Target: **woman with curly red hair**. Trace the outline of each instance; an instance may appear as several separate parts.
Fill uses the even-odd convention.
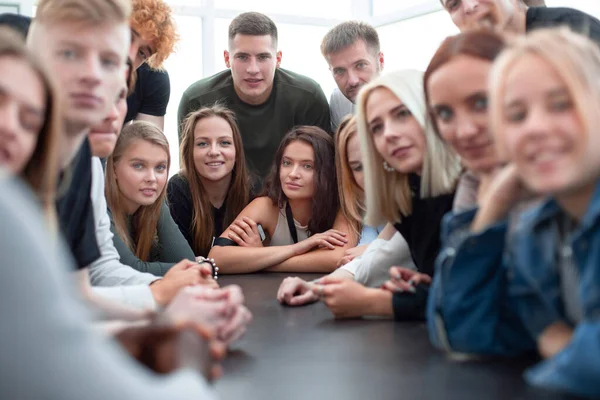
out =
[[[138,120],[144,120],[152,123],[164,130],[164,117],[170,96],[170,83],[168,73],[162,69],[163,63],[173,52],[179,37],[171,8],[164,0],[132,0],[133,9],[130,21],[132,36],[129,56],[137,70],[138,76],[134,92],[128,99],[128,111],[125,121]]]

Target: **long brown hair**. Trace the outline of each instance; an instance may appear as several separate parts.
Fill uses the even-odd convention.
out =
[[[428,83],[432,74],[443,66],[451,61],[456,57],[462,55],[469,56],[493,62],[505,47],[505,42],[503,38],[496,33],[488,30],[474,30],[449,37],[443,41],[431,60],[424,74],[423,82],[424,86],[426,104],[430,118],[430,121],[436,133],[439,137],[439,132],[435,115],[429,106],[430,102]]]
[[[332,228],[339,209],[339,196],[337,192],[337,178],[335,174],[331,174],[335,169],[335,149],[334,142],[330,135],[317,126],[296,126],[283,138],[277,151],[272,168],[265,182],[264,195],[269,197],[275,206],[283,208],[287,199],[282,189],[279,173],[284,152],[288,145],[296,141],[301,141],[311,146],[313,150],[315,160],[314,189],[312,203],[312,215],[308,224],[308,229],[311,234],[320,233]]]
[[[364,191],[358,184],[354,178],[348,158],[348,143],[352,137],[356,137],[357,131],[356,118],[352,116],[348,116],[342,120],[339,126],[335,137],[336,145],[336,170],[339,196],[340,200],[340,209],[342,213],[347,220],[353,232],[358,236],[360,236],[363,224],[363,219],[366,209],[364,199]]]
[[[204,187],[195,167],[193,154],[194,144],[194,134],[195,128],[199,121],[206,118],[217,117],[224,119],[230,125],[233,135],[233,141],[236,153],[234,166],[230,185],[226,199],[226,212],[222,226],[229,226],[249,202],[250,192],[250,180],[246,164],[241,135],[233,112],[224,106],[216,104],[210,107],[205,107],[189,113],[183,124],[179,174],[186,179],[189,185],[193,204],[192,232],[193,242],[192,248],[196,255],[206,255],[210,251],[215,223],[208,192]]]
[[[41,80],[45,93],[45,111],[43,119],[43,124],[39,132],[36,146],[29,161],[21,172],[21,176],[37,195],[40,200],[46,216],[51,223],[55,222],[55,213],[56,191],[59,168],[59,153],[62,129],[62,119],[59,107],[60,102],[57,98],[57,94],[44,67],[26,48],[23,39],[16,33],[7,28],[0,28],[0,57],[13,57],[25,61]]]
[[[167,139],[161,130],[153,124],[143,121],[135,121],[123,128],[117,140],[114,151],[107,160],[105,183],[105,192],[107,204],[111,212],[116,231],[125,243],[140,260],[148,261],[151,249],[156,240],[157,234],[157,227],[162,205],[166,195],[166,184],[155,202],[148,206],[140,206],[132,217],[132,226],[133,238],[129,233],[127,225],[127,216],[124,207],[121,193],[119,189],[115,169],[116,165],[119,161],[128,147],[137,140],[143,140],[162,148],[167,153],[167,174],[170,167],[170,160],[169,145]]]

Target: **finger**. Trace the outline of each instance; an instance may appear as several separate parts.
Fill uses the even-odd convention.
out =
[[[338,239],[339,240],[343,242],[347,242],[348,241],[344,234],[342,235],[336,232],[332,233],[327,235],[327,236]]]
[[[230,230],[237,234],[239,236],[244,239],[248,239],[248,235],[244,228],[239,226],[234,223],[230,226]]]
[[[394,282],[390,281],[386,281],[382,286],[381,288],[384,290],[386,290],[392,292],[398,292],[402,291]]]
[[[338,238],[333,236],[325,236],[323,239],[330,243],[335,244],[333,245],[344,246],[347,242],[347,240]]]
[[[322,285],[334,284],[343,282],[343,279],[342,279],[338,277],[328,276],[324,276],[319,280],[319,284]]]
[[[247,235],[251,235],[252,233],[252,227],[243,219],[241,220],[237,220],[237,226],[244,230],[244,231]]]
[[[210,344],[209,342],[210,355],[213,360],[222,360],[225,356],[227,351],[227,347],[226,344],[219,340],[211,340]]]
[[[230,232],[228,235],[230,239],[240,246],[247,247],[247,243],[237,234],[234,232]]]
[[[210,376],[210,380],[213,381],[219,379],[223,374],[223,370],[221,366],[219,365],[215,365],[211,367]]]
[[[311,290],[308,291],[300,295],[294,297],[290,299],[289,305],[294,306],[298,306],[314,302],[318,300],[318,295],[316,294]]]
[[[328,233],[335,233],[343,236],[347,236],[347,234],[345,232],[333,229],[331,229],[326,232]]]
[[[318,243],[324,248],[331,249],[329,250],[333,250],[335,249],[335,245],[332,244],[327,241],[328,240],[323,239],[319,239]]]
[[[251,230],[255,233],[258,234],[258,226],[255,221],[248,217],[243,217],[243,221],[250,226]]]

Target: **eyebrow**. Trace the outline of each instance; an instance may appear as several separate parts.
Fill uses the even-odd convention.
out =
[[[293,161],[308,162],[313,163],[316,162],[312,159],[310,159],[298,160],[292,157],[286,156],[281,157],[284,159],[293,160]]]
[[[34,114],[36,117],[43,118],[45,111],[45,107],[39,108],[24,100],[16,96],[11,92],[4,87],[5,86],[0,85],[0,94],[4,95],[8,95],[15,98],[25,107],[25,111],[29,113]]]
[[[569,96],[569,93],[567,89],[562,87],[558,87],[560,88],[555,88],[548,91],[544,94],[544,97],[552,97]],[[519,98],[517,98],[503,105],[507,108],[513,107],[519,105],[524,102]]]
[[[203,137],[198,137],[194,139],[196,140],[211,140],[211,138],[201,136]],[[221,139],[234,139],[230,136],[221,136],[217,138],[218,140]]]

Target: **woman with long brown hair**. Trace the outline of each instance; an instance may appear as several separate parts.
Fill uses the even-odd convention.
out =
[[[172,219],[165,203],[167,178],[170,165],[169,145],[167,139],[159,128],[149,122],[137,121],[124,127],[119,136],[113,154],[107,158],[105,194],[111,218],[111,228],[115,235],[113,240],[123,263],[143,272],[147,272],[161,276],[182,259],[195,260],[194,254]]]
[[[250,194],[250,183],[239,129],[232,111],[220,105],[202,108],[189,114],[184,123],[181,150],[181,171],[169,180],[167,192],[171,214],[196,256],[206,256],[212,246],[214,239],[220,236],[249,202]]]
[[[339,200],[335,175],[330,176],[334,169],[335,151],[332,137],[319,128],[312,126],[299,126],[292,129],[281,142],[270,174],[266,181],[264,195],[251,202],[216,242],[210,253],[223,273],[244,273],[262,270],[285,272],[332,272],[345,250],[356,245],[357,235],[353,234],[346,219],[339,210]],[[268,248],[264,247],[259,232],[259,224],[265,232]]]

